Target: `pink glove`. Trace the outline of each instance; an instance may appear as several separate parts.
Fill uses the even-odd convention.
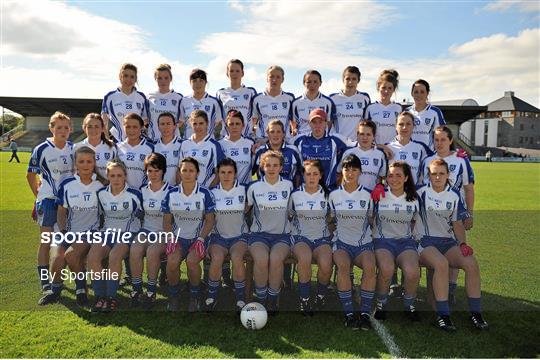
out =
[[[377,184],[373,190],[371,192],[371,199],[375,202],[377,202],[382,198],[380,197],[385,198],[385,194],[384,187],[382,184]]]
[[[167,256],[173,253],[176,249],[180,247],[180,243],[178,242],[168,242],[166,248],[166,254]]]
[[[201,259],[203,259],[205,256],[206,250],[204,244],[204,243],[201,239],[197,239],[190,247],[188,251],[189,252],[190,252],[194,249],[196,252],[197,256]]]
[[[469,256],[473,255],[474,252],[472,247],[471,247],[465,243],[461,243],[460,246],[460,248],[462,255],[466,257]]]
[[[31,214],[32,219],[35,221],[37,221],[37,219],[36,202],[34,202],[33,208]]]
[[[459,148],[461,149],[458,149],[456,153],[457,157],[464,158],[468,158],[468,156],[467,152],[463,149]]]

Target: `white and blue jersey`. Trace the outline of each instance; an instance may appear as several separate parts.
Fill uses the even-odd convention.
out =
[[[394,155],[393,159],[389,160],[389,165],[395,161],[404,161],[411,167],[414,183],[417,184],[422,174],[422,164],[425,158],[432,155],[431,150],[423,143],[417,141],[411,140],[405,145],[403,145],[396,139],[386,145],[391,149]]]
[[[253,110],[253,116],[257,118],[258,122],[258,130],[256,136],[258,138],[267,138],[266,129],[269,122],[273,120],[278,120],[282,122],[284,126],[286,139],[290,137],[290,122],[293,118],[292,111],[292,103],[295,99],[294,94],[282,91],[279,95],[273,97],[265,91],[263,93],[259,93],[254,97],[252,106]]]
[[[193,130],[189,121],[191,113],[196,110],[204,110],[208,116],[208,132],[213,138],[215,128],[217,123],[223,121],[223,109],[221,103],[215,97],[211,96],[206,92],[203,97],[199,100],[192,95],[184,96],[181,102],[180,109],[180,118],[185,121],[185,126],[184,139],[189,139],[193,133]]]
[[[235,90],[230,87],[226,88],[222,88],[217,91],[216,97],[221,103],[223,107],[224,117],[231,110],[237,110],[243,115],[244,121],[244,128],[241,134],[245,137],[251,137],[251,119],[253,115],[252,100],[257,95],[257,91],[252,87],[247,87],[243,85],[241,87]],[[225,123],[221,132],[223,138],[227,133]]]
[[[166,112],[171,113],[174,117],[175,124],[178,124],[180,117],[180,103],[184,95],[171,90],[166,93],[161,93],[158,91],[148,94],[148,103],[149,123],[148,134],[150,139],[154,142],[158,141],[161,137],[161,133],[158,127],[158,119],[160,114]],[[180,136],[178,125],[175,131],[175,136]]]
[[[214,212],[215,208],[215,204],[212,196],[209,190],[197,184],[191,194],[184,194],[182,183],[168,191],[162,203],[161,210],[164,214],[172,214],[173,218],[173,228],[175,232],[179,229],[181,238],[191,240],[198,237],[204,224],[204,218],[205,214]]]
[[[118,157],[126,165],[127,175],[126,182],[133,188],[139,189],[147,183],[146,173],[144,167],[144,161],[146,157],[154,151],[153,144],[143,137],[137,145],[133,146],[130,145],[127,140],[117,144],[118,150]]]
[[[197,143],[191,138],[183,142],[181,146],[181,158],[192,157],[198,161],[199,165],[198,183],[206,187],[210,186],[215,177],[215,173],[214,172],[218,164],[224,157],[223,150],[217,141],[211,138],[211,135],[207,135],[204,139]]]
[[[324,171],[324,178],[326,186],[331,186],[336,183],[336,170],[337,166],[341,160],[343,152],[347,149],[347,145],[337,137],[326,135],[319,139],[317,139],[311,135],[305,135],[296,139],[295,144],[301,155],[302,160],[318,160],[322,163]]]
[[[237,169],[237,178],[241,184],[248,184],[251,182],[252,168],[252,155],[251,150],[255,142],[251,138],[243,137],[234,142],[230,140],[229,136],[226,137],[218,141],[223,151],[225,157],[230,158],[235,161]]]
[[[319,92],[315,99],[311,100],[304,94],[293,101],[292,106],[293,119],[297,125],[297,135],[308,135],[311,131],[309,124],[309,115],[312,110],[319,108],[323,110],[328,114],[328,121],[335,122],[336,118],[336,109],[333,101],[328,97]]]
[[[317,192],[310,194],[305,191],[304,184],[300,187],[292,192],[289,204],[289,213],[292,218],[292,227],[291,234],[304,237],[312,241],[322,238],[326,238],[330,236],[327,221],[327,217],[329,213],[329,205],[327,196],[320,185]]]
[[[142,198],[142,206],[144,213],[144,217],[142,227],[146,232],[158,232],[163,231],[163,214],[161,211],[161,206],[162,202],[169,190],[170,190],[174,187],[165,182],[161,188],[154,192],[150,187],[150,184],[146,185],[141,188]]]
[[[104,185],[96,179],[96,175],[94,173],[91,183],[87,185],[82,183],[79,176],[75,175],[66,179],[61,183],[58,194],[57,204],[67,209],[67,218],[65,231],[76,232],[82,232],[98,230],[99,226],[99,210],[97,193]]]
[[[284,143],[279,151],[283,155],[284,161],[282,169],[280,174],[283,178],[293,181],[296,175],[301,172],[302,161],[299,153],[297,148],[293,145],[289,145]],[[253,163],[254,165],[254,171],[259,179],[264,176],[264,172],[261,166],[260,161],[262,155],[271,149],[269,145],[265,144],[258,149],[254,157]]]
[[[164,144],[160,138],[154,145],[154,152],[162,154],[166,159],[167,168],[164,176],[164,180],[170,184],[175,185],[176,183],[176,176],[178,169],[179,163],[181,159],[181,145],[183,141],[179,137],[175,137],[174,139],[167,144]]]
[[[462,197],[464,193],[463,185],[474,184],[474,175],[473,170],[468,159],[464,158],[458,157],[456,152],[453,153],[443,158],[437,155],[436,153],[426,158],[423,164],[423,184],[426,184],[430,182],[429,175],[429,164],[436,159],[443,159],[448,164],[449,172],[449,180],[453,189],[461,193]]]
[[[344,159],[349,155],[353,155],[357,156],[361,163],[361,173],[359,179],[359,184],[364,186],[372,190],[378,182],[379,178],[387,176],[387,163],[385,154],[381,149],[374,147],[368,150],[363,150],[358,146],[347,149],[343,154],[342,159]],[[338,173],[342,171],[342,164],[340,162],[337,168]]]
[[[291,181],[281,178],[273,185],[267,182],[266,177],[263,178],[250,184],[247,190],[247,195],[248,205],[253,207],[253,222],[250,229],[252,233],[287,234],[290,232],[290,225],[288,217],[288,204],[289,198],[293,189],[293,185]]]
[[[357,91],[353,96],[347,96],[342,92],[331,94],[330,97],[336,106],[336,114],[331,131],[331,134],[337,133],[340,134],[351,141],[356,141],[357,137],[357,127],[359,122],[365,118],[365,110],[371,101],[369,95],[366,93]]]
[[[56,199],[58,195],[58,189],[62,181],[73,175],[73,144],[68,141],[62,149],[56,147],[50,138],[35,147],[31,155],[28,168],[28,172],[39,174],[41,179],[41,185],[38,190],[37,201],[40,201],[46,198]]]
[[[128,95],[124,93],[118,88],[106,94],[103,100],[101,113],[108,115],[113,126],[110,130],[111,135],[119,142],[120,142],[126,139],[126,135],[122,126],[124,117],[129,113],[135,113],[139,115],[144,119],[148,119],[148,102],[144,94],[134,87],[132,92]]]
[[[406,192],[400,196],[396,196],[387,188],[385,188],[385,197],[381,197],[379,201],[374,204],[374,210],[375,220],[373,234],[374,239],[413,239],[413,222],[419,223],[420,211],[419,201],[416,199],[412,201],[406,201]]]
[[[95,151],[96,167],[96,172],[101,176],[106,179],[107,178],[106,167],[107,163],[112,160],[118,156],[118,150],[115,144],[111,147],[102,141],[95,147],[88,143],[88,139],[85,139],[82,141],[74,144],[73,149],[74,154],[79,147],[86,146],[90,148]]]
[[[215,200],[215,221],[214,233],[222,238],[227,239],[236,238],[248,232],[248,228],[244,212],[246,207],[246,187],[240,184],[237,180],[234,185],[230,190],[226,190],[219,184],[210,190]]]
[[[372,236],[370,224],[369,222],[373,212],[373,202],[371,199],[371,191],[362,186],[360,186],[351,193],[348,192],[341,186],[329,194],[329,201],[331,213],[336,221],[336,228],[334,236],[337,240],[348,245],[359,247],[372,242]]]
[[[464,206],[462,202],[460,194],[451,187],[447,185],[445,189],[439,193],[433,190],[430,184],[420,187],[417,191],[419,196],[421,225],[417,231],[422,239],[446,239],[450,238],[455,239],[452,222],[464,219]]]
[[[365,114],[365,118],[374,122],[376,125],[375,144],[385,144],[392,141],[397,136],[396,127],[396,121],[399,114],[402,110],[401,105],[393,102],[387,105],[384,105],[377,101],[367,106]]]
[[[435,106],[428,104],[426,108],[420,111],[416,111],[414,105],[407,108],[406,110],[414,115],[414,126],[412,135],[412,139],[425,143],[433,152],[434,148],[434,143],[433,136],[435,128],[446,124],[444,117],[440,109]]]
[[[142,202],[142,196],[139,190],[130,187],[126,184],[125,188],[118,195],[112,195],[110,185],[99,190],[97,194],[101,213],[104,215],[104,223],[102,227],[102,231],[107,229],[118,230],[122,232],[138,232],[140,229],[140,218],[143,213]]]

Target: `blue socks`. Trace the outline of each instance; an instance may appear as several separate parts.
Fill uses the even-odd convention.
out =
[[[157,289],[156,283],[157,285],[157,281],[156,279],[152,279],[148,278],[147,283],[147,293],[150,295],[155,294]]]
[[[190,288],[189,289],[190,293],[190,297],[193,298],[198,298],[199,294],[200,286],[198,285],[194,285],[190,284]]]
[[[437,313],[439,316],[448,316],[450,315],[450,311],[448,299],[444,301],[436,301],[436,305]]]
[[[105,297],[106,295],[106,280],[93,280],[92,283],[93,290],[96,297]]]
[[[481,297],[477,298],[470,298],[469,296],[468,300],[470,313],[471,312],[481,313],[482,309],[481,308]]]
[[[317,294],[319,297],[323,297],[326,296],[328,289],[328,284],[323,284],[319,282],[317,282]]]
[[[449,285],[449,294],[451,295],[455,294],[455,291],[457,287],[457,283],[454,283],[450,282]]]
[[[178,297],[180,292],[180,284],[175,284],[177,285],[169,285],[168,288],[169,296],[172,297]]]
[[[405,310],[407,310],[411,307],[409,306],[414,306],[416,300],[416,296],[405,294],[403,298],[403,303]]]
[[[208,298],[210,298],[215,300],[217,296],[218,292],[218,289],[220,285],[220,281],[214,281],[209,279],[208,282]]]
[[[352,315],[354,313],[354,309],[352,295],[352,290],[347,290],[349,291],[338,291],[338,295],[340,300],[342,304],[343,310],[346,316]]]
[[[374,291],[360,290],[360,314],[365,314],[363,313],[369,314],[371,311],[372,302],[374,297]]]
[[[304,282],[306,283],[300,282],[298,282],[298,289],[299,295],[301,299],[309,299],[310,295],[310,291],[311,283],[309,282]]]
[[[143,288],[142,277],[132,277],[132,287],[133,291],[135,291],[141,293]]]
[[[259,287],[256,286],[255,288],[255,292],[257,300],[261,303],[263,303],[265,302],[267,298],[267,294],[268,290],[267,286]]]
[[[280,290],[282,289],[275,289],[268,287],[268,300],[271,301],[276,301],[277,303],[277,299],[280,293]]]
[[[244,301],[245,303],[245,281],[234,281],[235,292],[236,300],[239,301]]]
[[[119,281],[117,280],[106,280],[106,284],[107,294],[109,297],[116,298],[119,285]]]

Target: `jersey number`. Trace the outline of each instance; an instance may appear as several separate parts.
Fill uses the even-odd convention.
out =
[[[268,194],[268,200],[271,201],[277,200],[277,195],[275,194]]]

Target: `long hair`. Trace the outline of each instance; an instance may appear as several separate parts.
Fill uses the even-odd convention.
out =
[[[96,154],[94,150],[87,146],[81,146],[75,150],[74,157],[75,165],[78,157],[82,154],[86,154],[90,155],[95,159]],[[104,186],[107,182],[108,181],[104,178],[97,172],[95,164],[94,163],[93,173],[97,175],[96,176],[97,180],[101,182]]]
[[[416,187],[414,182],[412,173],[410,165],[404,161],[397,161],[390,164],[388,168],[400,168],[403,172],[407,179],[404,184],[404,189],[406,196],[406,200],[409,202],[414,201],[418,196],[416,191]]]
[[[105,125],[104,121],[101,115],[97,113],[88,113],[85,117],[82,124],[83,128],[84,129],[88,124],[91,120],[95,119],[99,120],[101,125],[102,129],[104,129]],[[113,142],[109,139],[107,137],[104,132],[103,130],[100,136],[101,141],[111,148],[115,147],[114,146]]]
[[[304,171],[307,166],[313,166],[317,168],[320,173],[321,179],[320,177],[319,184],[322,188],[326,196],[327,195],[329,194],[329,190],[326,185],[325,183],[325,179],[324,168],[320,160],[316,159],[307,159],[309,160],[304,160],[303,163]]]

